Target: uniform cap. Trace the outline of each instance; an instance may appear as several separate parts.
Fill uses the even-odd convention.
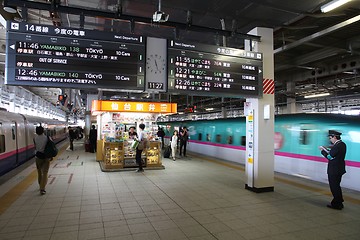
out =
[[[332,136],[340,136],[342,133],[335,130],[329,130],[329,134],[327,135]]]

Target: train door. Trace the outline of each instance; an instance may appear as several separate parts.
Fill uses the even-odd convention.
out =
[[[17,133],[18,127],[17,127],[18,125],[16,121],[12,121],[11,124],[11,138],[14,142],[15,144],[15,164],[18,165],[19,161],[19,151],[18,144]]]
[[[28,121],[26,119],[24,122],[24,130],[25,136],[24,134],[25,140],[26,152],[25,159],[27,159],[31,157],[32,155],[31,156],[30,152],[35,152],[30,150],[32,147],[33,142],[32,140],[34,132],[34,125]]]
[[[3,129],[3,124],[4,123],[0,122],[0,154],[5,152],[6,148],[5,147],[6,142],[5,141],[5,133]]]

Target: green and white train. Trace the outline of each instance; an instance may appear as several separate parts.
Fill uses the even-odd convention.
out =
[[[275,171],[287,174],[327,183],[327,161],[320,153],[318,146],[322,145],[326,146],[330,144],[328,137],[328,130],[336,130],[343,133],[341,136],[342,140],[347,144],[346,165],[346,169],[347,173],[343,176],[342,186],[354,190],[360,191],[360,154],[355,152],[360,148],[360,116],[351,116],[332,114],[303,114],[279,115],[275,116],[275,135],[274,142],[275,164]],[[194,153],[203,154],[228,161],[245,164],[245,156],[246,134],[245,117],[237,118],[173,122],[159,122],[158,125],[164,128],[167,137],[171,136],[174,130],[184,126],[188,127],[190,137],[187,149]]]

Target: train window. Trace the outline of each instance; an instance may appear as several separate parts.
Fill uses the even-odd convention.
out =
[[[240,143],[241,146],[246,146],[246,136],[241,136]]]
[[[301,145],[307,145],[308,143],[308,133],[307,129],[301,129],[300,133],[299,142]]]
[[[5,151],[5,135],[0,135],[0,153],[6,152]]]
[[[221,136],[222,135],[218,134],[216,136],[216,141],[217,143],[221,143]]]
[[[198,136],[198,140],[201,141],[202,141],[202,133],[199,133]]]
[[[210,141],[211,139],[211,138],[210,134],[206,134],[206,141]]]
[[[16,131],[15,124],[12,124],[12,139],[15,140],[16,138]]]
[[[228,136],[227,141],[228,144],[233,144],[233,136]]]

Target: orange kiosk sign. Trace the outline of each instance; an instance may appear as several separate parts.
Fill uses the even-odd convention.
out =
[[[150,102],[136,102],[122,101],[100,100],[93,100],[91,110],[92,114],[95,114],[105,112],[126,112],[159,113],[167,114],[172,113],[177,113],[177,103]]]

